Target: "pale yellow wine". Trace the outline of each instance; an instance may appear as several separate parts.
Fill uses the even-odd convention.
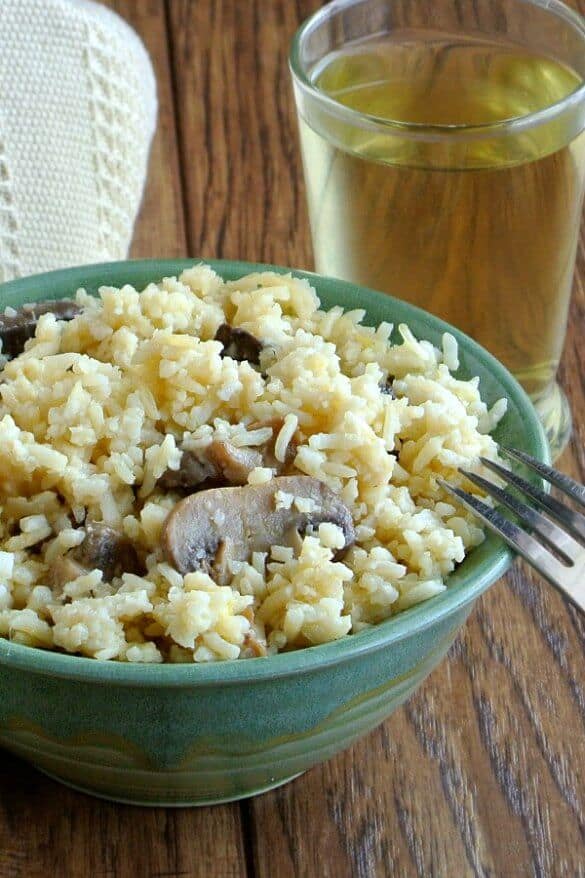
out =
[[[301,119],[301,136],[317,269],[323,273],[349,279],[408,300],[443,317],[478,340],[514,371],[534,396],[542,395],[552,384],[562,349],[579,226],[585,167],[585,134],[569,134],[561,123],[537,126],[510,136],[492,135],[449,144],[407,139],[362,128],[309,108]],[[485,125],[531,114],[561,100],[580,86],[581,78],[563,64],[514,44],[441,34],[403,31],[354,44],[325,58],[313,75],[314,84],[338,102],[377,118],[424,125]]]

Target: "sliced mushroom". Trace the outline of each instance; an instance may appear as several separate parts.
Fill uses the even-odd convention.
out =
[[[252,430],[264,427],[272,427],[272,437],[263,447],[263,466],[271,468],[275,470],[277,475],[290,474],[294,469],[293,463],[297,453],[297,447],[299,442],[298,431],[293,437],[288,445],[284,461],[277,460],[275,453],[275,447],[276,441],[284,422],[284,418],[275,418],[267,422],[259,422],[250,425],[248,429]]]
[[[264,465],[262,453],[258,450],[248,447],[240,448],[227,441],[215,440],[210,445],[207,452],[210,462],[214,465],[219,476],[229,484],[234,485],[245,485],[249,475],[253,469]]]
[[[220,325],[214,338],[223,344],[224,348],[222,356],[228,356],[237,361],[247,361],[255,365],[259,364],[259,360],[262,347],[262,343],[254,336],[246,331],[225,323]]]
[[[197,455],[193,451],[183,450],[181,456],[179,468],[175,470],[167,469],[158,481],[158,485],[165,489],[192,489],[209,481],[215,481],[218,477],[217,467],[213,462]]]
[[[346,550],[355,541],[355,533],[350,511],[338,495],[321,482],[309,476],[280,476],[263,485],[217,488],[190,495],[177,504],[166,519],[162,533],[162,547],[164,556],[182,575],[200,569],[207,570],[221,585],[229,581],[230,562],[248,560],[253,552],[268,552],[273,545],[292,545],[295,533],[306,533],[309,528],[328,521],[338,525],[344,533]],[[310,513],[303,513],[294,508],[276,508],[276,491],[313,501],[315,509]]]
[[[248,448],[239,448],[226,441],[214,440],[209,446],[197,453],[189,450],[183,450],[178,470],[167,470],[158,481],[159,486],[165,489],[191,490],[223,484],[241,485],[246,484],[249,473],[257,466],[262,466],[262,455],[258,451]]]
[[[88,572],[87,568],[82,566],[67,555],[63,556],[59,556],[49,565],[49,579],[51,586],[60,592],[67,583]]]
[[[270,426],[273,431],[272,438],[260,448],[238,447],[226,440],[215,439],[205,448],[196,453],[189,450],[183,450],[178,470],[167,470],[158,481],[159,486],[165,489],[175,489],[188,490],[199,489],[203,486],[210,487],[212,483],[241,486],[246,484],[249,474],[257,467],[270,467],[278,474],[290,472],[296,453],[296,440],[289,442],[285,462],[277,461],[274,452],[275,442],[283,423],[283,419],[275,419],[270,422],[251,425],[250,429]]]
[[[38,303],[25,304],[12,315],[0,312],[0,337],[2,341],[2,352],[5,357],[12,358],[23,352],[26,341],[33,337],[40,317],[48,313],[53,313],[58,320],[71,320],[81,312],[78,306],[73,300],[67,299],[49,300]]]
[[[113,528],[103,523],[90,521],[85,524],[86,535],[84,541],[77,547],[69,552],[66,556],[88,570],[97,569],[102,571],[104,581],[108,582],[124,573],[143,573],[136,550],[128,538]]]

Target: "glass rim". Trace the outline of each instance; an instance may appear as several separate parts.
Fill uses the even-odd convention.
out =
[[[356,5],[365,0],[332,0],[306,19],[297,30],[292,39],[289,52],[289,68],[296,84],[306,93],[311,95],[341,120],[360,128],[381,133],[391,133],[415,139],[430,141],[471,140],[512,135],[551,121],[565,112],[585,101],[585,77],[578,87],[563,98],[538,111],[491,122],[472,125],[462,123],[444,124],[434,124],[387,119],[359,111],[341,103],[315,86],[303,68],[300,59],[301,45],[316,29],[335,13]],[[517,2],[536,7],[562,19],[578,33],[585,43],[585,18],[559,0],[517,0]]]

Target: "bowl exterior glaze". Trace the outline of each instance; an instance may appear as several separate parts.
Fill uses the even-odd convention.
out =
[[[289,677],[203,687],[168,688],[165,684],[146,688],[110,685],[88,685],[84,682],[14,671],[0,666],[0,744],[44,771],[82,790],[113,799],[139,804],[168,805],[210,804],[249,796],[277,786],[330,757],[376,726],[409,696],[445,654],[470,608],[464,607],[416,636],[330,667],[318,668]]]
[[[500,542],[490,537],[451,576],[447,592],[378,626],[338,642],[265,659],[200,666],[130,666],[41,652],[0,639],[0,745],[66,783],[103,797],[145,805],[203,805],[250,796],[280,784],[333,755],[379,724],[416,689],[447,651],[479,594],[498,579],[512,559]],[[448,328],[460,341],[461,376],[481,375],[482,396],[490,402],[506,394],[511,404],[495,437],[547,460],[546,440],[528,398],[507,371],[476,344],[437,319],[405,303],[340,281],[296,271],[314,284],[325,305],[367,309],[366,323],[407,322],[416,334],[440,344],[440,334]],[[178,273],[195,260],[146,260],[70,269],[11,282],[0,287],[0,307],[71,295],[81,286],[94,293],[101,284],[145,286],[147,282]],[[251,271],[276,268],[245,263],[209,261],[225,278],[236,278]]]

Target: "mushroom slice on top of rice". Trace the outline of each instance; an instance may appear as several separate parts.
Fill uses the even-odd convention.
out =
[[[8,358],[13,358],[24,352],[25,342],[34,337],[39,318],[44,314],[53,313],[58,320],[69,321],[80,314],[80,308],[73,300],[67,299],[49,300],[38,303],[25,304],[19,309],[6,309],[0,316],[0,339],[2,343],[2,354]]]
[[[167,561],[183,575],[199,569],[205,570],[220,584],[226,584],[230,575],[230,562],[247,561],[254,552],[266,552],[276,545],[294,546],[299,534],[305,534],[310,528],[326,522],[335,524],[342,530],[345,541],[343,552],[356,541],[351,513],[340,497],[317,479],[307,476],[282,476],[260,485],[217,488],[192,494],[179,502],[169,514],[164,524],[161,538],[163,553]],[[279,508],[275,499],[278,491],[310,502],[311,512],[301,512],[294,508]]]

